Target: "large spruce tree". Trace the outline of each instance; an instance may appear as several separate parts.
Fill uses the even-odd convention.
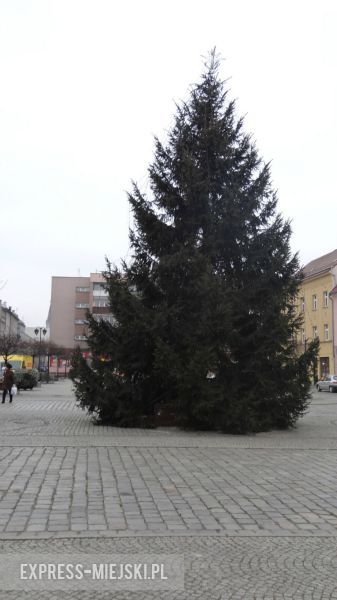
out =
[[[257,431],[291,426],[307,407],[309,395],[309,374],[318,346],[312,344],[304,355],[297,356],[295,339],[301,322],[293,309],[301,278],[297,256],[292,256],[290,248],[291,227],[277,212],[277,196],[271,185],[269,165],[263,162],[250,135],[244,132],[242,119],[236,118],[234,101],[229,100],[227,86],[219,78],[219,61],[213,52],[199,83],[192,87],[188,101],[178,107],[174,125],[165,144],[156,139],[154,160],[149,169],[151,193],[146,197],[135,184],[129,197],[135,224],[130,236],[133,255],[131,262],[118,269],[108,264],[105,277],[115,323],[98,322],[91,317],[89,343],[93,357],[92,364],[87,364],[78,353],[75,357],[73,374],[77,396],[82,405],[97,413],[101,421],[123,426],[137,426],[153,415],[157,404],[170,404],[182,426],[236,432]]]

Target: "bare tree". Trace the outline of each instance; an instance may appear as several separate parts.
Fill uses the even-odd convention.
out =
[[[69,359],[73,353],[73,349],[66,348],[57,344],[51,340],[37,340],[33,339],[28,341],[23,341],[18,345],[19,350],[23,353],[29,354],[33,356],[46,356],[44,357],[53,356],[57,356],[58,358]]]
[[[0,337],[0,356],[3,356],[5,362],[8,362],[8,359],[17,352],[20,346],[20,338],[18,335],[8,334],[2,334]]]

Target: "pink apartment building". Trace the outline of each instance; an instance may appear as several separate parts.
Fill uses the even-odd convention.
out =
[[[91,273],[89,277],[75,277],[53,276],[51,288],[51,300],[47,324],[50,330],[50,340],[59,345],[66,348],[73,348],[78,346],[84,350],[87,348],[86,335],[88,330],[86,316],[88,310],[93,314],[95,318],[112,321],[113,317],[110,310],[108,300],[108,296],[105,286],[105,281],[101,273]]]

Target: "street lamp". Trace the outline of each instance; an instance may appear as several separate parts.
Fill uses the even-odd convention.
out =
[[[34,331],[34,332],[37,337],[39,334],[39,352],[38,369],[40,372],[41,368],[41,352],[42,334],[44,337],[47,333],[47,329],[42,327],[36,327]]]

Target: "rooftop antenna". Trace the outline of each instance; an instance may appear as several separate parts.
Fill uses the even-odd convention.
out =
[[[78,269],[78,274],[79,278],[81,276],[81,272],[79,267]]]

